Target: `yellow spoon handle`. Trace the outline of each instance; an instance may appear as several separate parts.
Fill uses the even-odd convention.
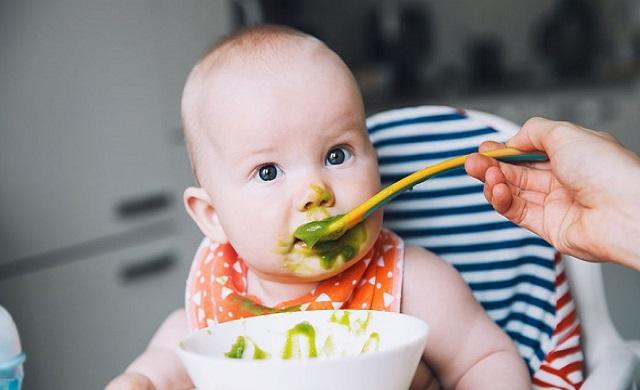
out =
[[[424,181],[433,176],[455,168],[462,167],[470,154],[455,157],[417,171],[397,181],[386,187],[363,203],[353,209],[342,217],[333,222],[328,228],[330,232],[348,230],[363,220],[373,212],[404,191]],[[481,153],[486,156],[492,157],[502,161],[543,161],[547,159],[546,155],[539,153],[533,153],[523,152],[514,148],[503,148]]]

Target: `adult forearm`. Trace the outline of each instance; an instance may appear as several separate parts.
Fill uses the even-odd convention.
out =
[[[593,253],[603,253],[603,260],[626,266],[640,271],[640,166],[633,168],[629,166],[629,171],[624,173],[625,181],[615,181],[613,187],[616,191],[607,203],[602,205],[602,219],[596,228],[601,234],[592,238]]]
[[[611,227],[612,232],[609,233],[609,240],[604,241],[599,245],[603,246],[602,251],[608,256],[604,260],[625,266],[640,271],[640,197],[635,207],[620,212],[620,217],[615,219],[616,226]]]

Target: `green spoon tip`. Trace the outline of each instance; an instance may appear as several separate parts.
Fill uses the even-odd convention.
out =
[[[306,223],[298,227],[294,232],[293,237],[299,239],[304,242],[309,248],[313,248],[319,241],[330,241],[335,240],[344,234],[344,229],[340,229],[339,225],[332,223],[342,217],[342,215],[336,215],[320,220]]]

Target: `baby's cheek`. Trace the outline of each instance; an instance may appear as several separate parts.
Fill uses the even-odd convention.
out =
[[[383,210],[381,209],[375,212],[375,213],[368,217],[366,221],[367,231],[370,237],[368,237],[372,242],[376,240],[380,232],[382,227],[383,215]]]
[[[231,239],[231,243],[234,248],[245,260],[252,259],[259,253],[264,253],[271,250],[274,246],[273,231],[273,227],[260,221],[250,219],[246,217],[239,220]]]

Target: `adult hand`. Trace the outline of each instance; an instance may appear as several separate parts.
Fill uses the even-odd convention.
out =
[[[549,162],[516,165],[498,162],[494,159],[477,154],[470,157],[464,166],[469,174],[485,183],[484,195],[493,207],[511,221],[539,235],[561,252],[587,260],[615,262],[640,270],[640,157],[622,146],[610,134],[586,129],[567,122],[557,122],[539,118],[531,118],[505,145],[525,151],[543,151],[549,156]],[[479,147],[481,152],[503,147],[500,143],[486,142]]]
[[[149,378],[141,374],[135,373],[123,373],[117,377],[112,380],[107,386],[104,390],[155,390],[155,387]]]

